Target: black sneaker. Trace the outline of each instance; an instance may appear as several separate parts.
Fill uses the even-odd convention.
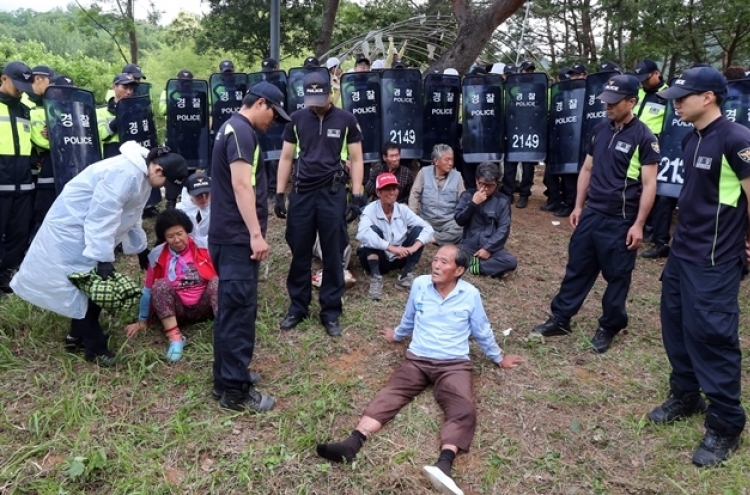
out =
[[[540,205],[540,210],[546,212],[553,212],[559,209],[562,205],[562,204],[558,202],[554,202],[550,203],[549,202],[541,206]]]
[[[546,321],[546,322],[536,326],[531,332],[546,337],[564,335],[568,335],[572,332],[569,324],[562,324],[552,316]]]
[[[261,375],[256,372],[249,372],[249,382],[253,387],[261,381]],[[212,396],[215,400],[220,400],[223,391],[215,387],[213,387],[211,392]]]
[[[648,416],[651,421],[659,424],[670,423],[693,415],[699,413],[705,413],[707,406],[700,393],[682,394],[678,395],[675,391],[671,390],[668,397],[665,402],[651,411]]]
[[[612,332],[601,327],[599,327],[596,331],[590,342],[592,346],[593,351],[599,354],[605,353],[610,347],[614,339],[616,332]]]
[[[664,258],[668,257],[670,250],[669,245],[665,244],[657,244],[642,253],[641,257],[649,259]]]
[[[563,218],[568,217],[572,214],[573,210],[573,207],[563,204],[552,214],[556,217]]]
[[[108,350],[105,354],[95,355],[86,354],[85,359],[89,362],[95,363],[100,367],[106,368],[110,368],[116,366],[119,362],[118,357],[113,353]]]
[[[740,440],[740,435],[725,435],[706,425],[706,432],[701,442],[693,455],[692,460],[693,464],[700,467],[710,467],[719,465],[729,457],[731,453],[738,448]]]
[[[514,207],[521,209],[528,207],[528,197],[524,196],[521,196]]]
[[[273,397],[261,394],[251,387],[247,392],[234,392],[224,391],[219,401],[220,408],[228,409],[238,411],[256,411],[260,412],[272,410],[275,404],[275,400]]]
[[[84,350],[83,343],[83,337],[75,337],[68,334],[63,340],[64,348],[67,352],[74,353]],[[106,341],[108,341],[110,336],[107,332],[104,332],[104,336]]]

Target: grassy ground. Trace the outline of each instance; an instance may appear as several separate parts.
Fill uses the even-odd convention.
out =
[[[381,326],[397,324],[407,295],[392,285],[396,275],[388,275],[384,301],[367,300],[367,281],[360,268],[352,263],[358,284],[346,294],[343,338],[329,339],[315,318],[284,334],[276,328],[288,305],[284,283],[289,260],[281,221],[272,219],[270,229],[271,256],[268,274],[260,283],[257,347],[253,368],[264,375],[260,389],[278,398],[276,410],[262,415],[233,414],[219,409],[211,397],[212,334],[210,322],[186,329],[191,341],[182,362],[168,365],[164,357],[165,339],[156,327],[128,342],[122,331],[124,321],[103,317],[126,364],[115,370],[102,370],[61,349],[69,321],[35,308],[12,296],[0,304],[0,493],[77,494],[204,494],[431,494],[431,488],[419,469],[437,458],[441,414],[430,393],[424,393],[366,445],[358,461],[350,466],[329,465],[314,454],[315,442],[342,438],[352,430],[361,412],[402,358],[406,346],[388,344],[377,335]],[[537,342],[524,339],[534,324],[543,321],[564,270],[570,227],[537,210],[542,198],[536,194],[526,210],[513,209],[513,229],[508,248],[519,256],[519,270],[503,281],[466,277],[480,287],[500,345],[506,352],[523,354],[528,361],[518,370],[502,371],[490,364],[472,343],[479,424],[471,452],[459,457],[455,466],[456,480],[467,494],[749,494],[750,448],[744,447],[721,469],[699,470],[690,464],[690,455],[704,433],[700,417],[671,426],[653,427],[644,414],[666,396],[668,365],[661,343],[658,310],[662,261],[638,260],[629,299],[630,326],[605,356],[592,355],[586,344],[597,325],[603,284],[598,282],[574,323],[574,335]],[[436,249],[429,247],[417,269],[424,274]],[[748,282],[742,287],[742,308],[748,313]],[[120,268],[135,271],[135,259],[120,261]],[[748,353],[747,337],[742,337],[743,353]],[[749,321],[742,315],[742,333]],[[513,328],[507,338],[500,332]]]

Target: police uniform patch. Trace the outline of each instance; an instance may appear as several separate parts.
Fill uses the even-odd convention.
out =
[[[632,147],[631,144],[626,143],[621,141],[618,141],[615,148],[618,151],[625,152],[623,153],[628,153]]]
[[[740,159],[747,163],[750,163],[750,147],[741,150],[737,153]]]
[[[327,137],[332,138],[340,138],[341,136],[341,131],[338,129],[328,129],[327,132]]]
[[[707,157],[699,156],[695,164],[695,167],[701,169],[705,170],[709,170],[711,169],[712,159],[711,157]]]
[[[655,141],[651,143],[652,150],[653,149],[656,153],[660,153],[660,147],[658,142],[656,141]]]

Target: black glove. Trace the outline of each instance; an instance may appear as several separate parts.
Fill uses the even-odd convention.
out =
[[[278,218],[285,219],[287,215],[287,212],[285,200],[285,195],[282,193],[277,193],[275,196],[275,200],[274,213]]]
[[[98,262],[97,264],[96,273],[104,280],[106,280],[113,276],[115,270],[113,264],[110,262]]]
[[[351,201],[347,204],[346,213],[346,221],[350,223],[355,220],[360,216],[362,209],[365,206],[366,202],[364,195],[360,194],[356,194],[352,196]]]
[[[117,118],[114,118],[113,120],[109,122],[108,126],[113,135],[118,133],[118,123]]]
[[[139,265],[142,270],[147,270],[147,269],[149,265],[149,261],[148,257],[151,251],[147,248],[145,250],[139,253],[138,254]]]

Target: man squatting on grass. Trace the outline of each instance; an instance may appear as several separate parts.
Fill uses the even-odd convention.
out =
[[[419,393],[432,383],[436,400],[445,413],[445,420],[441,429],[441,451],[435,466],[426,466],[424,470],[437,490],[454,495],[463,493],[456,485],[451,476],[452,464],[458,451],[468,451],[475,431],[476,415],[472,390],[472,364],[469,357],[468,337],[473,336],[485,354],[502,368],[516,368],[524,359],[516,355],[503,355],[496,342],[478,290],[460,278],[468,268],[471,255],[452,244],[440,248],[432,260],[431,276],[423,275],[414,280],[400,325],[395,328],[385,328],[381,334],[390,343],[398,342],[412,334],[412,339],[403,362],[390,377],[387,384],[367,407],[356,428],[348,438],[341,442],[317,445],[317,454],[334,462],[352,462],[367,438],[379,430]]]

